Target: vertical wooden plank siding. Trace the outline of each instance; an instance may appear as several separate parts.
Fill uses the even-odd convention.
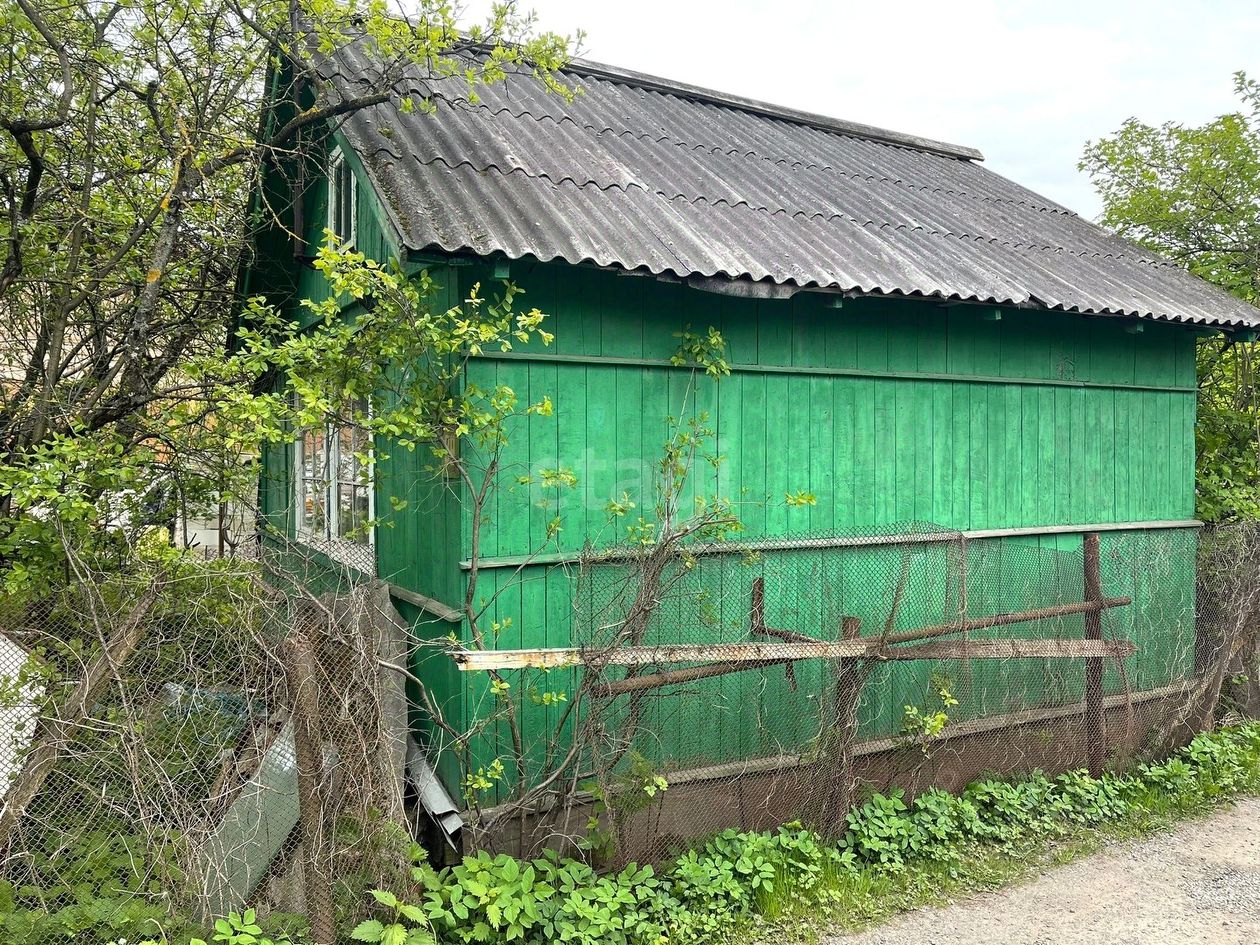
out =
[[[513,274],[529,301],[555,313],[555,349],[522,349],[545,359],[525,364],[488,359],[473,365],[470,382],[509,384],[533,401],[548,393],[556,404],[553,417],[532,417],[516,430],[504,461],[514,469],[570,468],[580,483],[554,500],[564,525],[555,548],[577,552],[588,537],[615,541],[622,524],[608,522],[604,506],[623,492],[650,511],[654,470],[670,417],[707,411],[724,464],[697,489],[735,498],[749,538],[904,525],[916,521],[969,529],[1188,518],[1193,508],[1193,391],[1193,364],[1193,339],[1175,326],[1151,326],[1139,336],[1125,333],[1118,322],[1055,313],[1009,312],[997,322],[966,306],[944,309],[918,302],[850,300],[839,310],[810,295],[779,303],[716,297],[657,282],[552,266],[515,264]],[[1134,593],[1140,605],[1112,616],[1118,632],[1140,628],[1143,601],[1171,620],[1167,637],[1140,640],[1130,686],[1155,687],[1177,673],[1174,655],[1188,650],[1186,613],[1192,614],[1192,568],[1170,587],[1141,586],[1141,577],[1107,565],[1106,548],[1116,542],[1193,543],[1193,534],[1160,533],[1159,537],[1104,535],[1103,581],[1107,593]],[[536,566],[524,571],[521,590],[503,594],[495,616],[514,615],[513,646],[558,646],[570,641],[572,578],[559,569]],[[768,718],[753,707],[747,725],[717,724],[686,748],[663,732],[660,754],[718,761],[782,747],[801,735],[787,711]],[[541,515],[537,490],[507,487],[492,508],[485,546],[501,556],[536,551],[551,508]],[[652,363],[669,358],[683,329],[703,330],[720,326],[728,340],[728,358],[740,368],[716,385]],[[1015,581],[1018,562],[985,559],[982,542],[975,545],[973,613],[1035,598],[1037,587]],[[1030,700],[1080,697],[1080,682],[1047,694],[1042,660],[969,668],[971,686],[991,686]],[[713,704],[728,708],[746,697],[783,706],[796,700],[779,668],[696,683]],[[957,605],[926,587],[944,574],[946,563],[925,560],[916,602],[898,620],[907,627]],[[958,666],[931,664],[899,677],[889,704],[921,698],[932,671],[957,673]],[[857,571],[891,577],[901,564],[894,553],[850,550]],[[871,733],[896,730],[897,708],[864,707],[863,730]],[[714,640],[738,631],[741,602],[723,599]],[[877,609],[856,585],[836,590],[850,610]],[[549,713],[521,702],[525,726],[541,735]],[[700,567],[697,586],[722,587],[717,559]],[[816,506],[786,507],[783,496],[797,490],[815,493]],[[1024,543],[1070,554],[1079,537]],[[824,668],[804,669],[801,689],[817,688]],[[463,291],[489,273],[470,266],[461,272]],[[803,573],[816,569],[817,552],[798,552]],[[767,590],[767,615],[787,604]],[[383,555],[413,555],[401,546],[381,549]],[[1107,689],[1121,684],[1109,671]]]
[[[613,542],[625,524],[608,520],[605,505],[625,492],[650,519],[656,463],[668,431],[667,419],[707,411],[723,461],[718,470],[697,469],[696,494],[718,491],[736,502],[748,538],[902,527],[918,521],[958,529],[1186,519],[1193,511],[1194,342],[1176,326],[1154,325],[1134,336],[1113,319],[1014,310],[993,321],[977,306],[943,307],[920,301],[858,299],[834,309],[823,296],[803,293],[788,301],[758,301],[705,294],[677,285],[559,265],[517,262],[511,277],[527,291],[523,302],[553,314],[554,347],[524,346],[511,358],[475,361],[467,380],[485,387],[507,383],[524,403],[551,396],[555,413],[514,423],[504,460],[505,480],[482,531],[485,554],[527,555],[540,549],[548,520],[559,514],[563,528],[548,550],[578,552],[586,541]],[[432,480],[427,456],[379,446],[377,511],[389,524],[377,530],[378,573],[388,580],[458,607],[467,581],[457,562],[470,553],[468,511],[453,483]],[[1131,661],[1130,686],[1153,687],[1190,668],[1175,658],[1192,649],[1193,569],[1187,564],[1175,580],[1145,581],[1108,552],[1160,546],[1192,562],[1193,533],[1102,536],[1102,579],[1106,594],[1134,594],[1135,607],[1109,615],[1108,632],[1147,631]],[[821,665],[800,670],[800,692],[791,692],[781,667],[701,681],[691,688],[726,710],[745,704],[746,725],[724,719],[702,734],[661,732],[660,755],[718,761],[789,747],[810,728],[792,712],[828,671]],[[514,578],[507,570],[482,572],[484,597],[497,595],[487,619],[513,620],[500,646],[568,646],[573,622],[573,577],[561,567],[530,566]],[[767,581],[767,618],[830,612],[879,613],[881,588],[895,581],[902,563],[896,551],[852,549],[838,553],[854,566],[838,587],[805,593]],[[715,385],[666,365],[684,330],[706,331],[710,324],[723,330],[735,372]],[[1000,561],[977,542],[968,554],[976,588],[971,613],[1037,594],[1037,586],[1012,584],[1018,555]],[[1044,694],[1042,662],[1017,661],[965,670],[973,687],[993,686],[1030,700],[1079,698],[1080,680]],[[867,734],[895,731],[901,702],[922,698],[932,672],[964,673],[957,665],[931,663],[899,676],[886,704],[864,703],[860,725]],[[416,667],[462,724],[492,704],[486,683],[428,661]],[[947,560],[927,554],[917,565],[914,602],[897,625],[951,618],[958,603],[943,588]],[[291,529],[288,454],[271,450],[265,458],[264,511]],[[367,253],[389,254],[388,227],[368,188],[360,189],[360,244]],[[434,270],[448,305],[465,296],[475,281],[492,288],[490,268],[473,265]],[[559,713],[515,692],[528,745],[539,745]],[[549,468],[571,468],[579,480],[576,489],[547,492],[515,480]],[[740,601],[722,598],[712,639],[735,639],[742,631]],[[473,747],[475,765],[506,756],[506,733],[498,726]],[[317,183],[307,195],[311,246],[318,245],[324,196]],[[721,559],[697,568],[696,587],[724,587]],[[320,296],[323,277],[306,269],[297,278],[296,298]],[[1026,541],[1028,547],[1079,554],[1079,537]],[[818,570],[819,552],[792,552],[802,574]],[[1166,616],[1166,632],[1152,635],[1143,608]],[[814,506],[788,507],[785,494],[813,492]],[[451,625],[429,626],[412,612],[422,633],[444,634]],[[406,508],[392,511],[389,496],[406,499]],[[563,690],[567,681],[556,674],[547,684]],[[869,685],[892,679],[882,668]],[[1109,671],[1105,689],[1123,684]]]

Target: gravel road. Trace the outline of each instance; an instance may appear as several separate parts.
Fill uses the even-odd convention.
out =
[[[1251,799],[1158,837],[1120,844],[1066,866],[1054,868],[1024,884],[1006,890],[977,896],[947,907],[921,910],[864,933],[827,939],[833,945],[1093,945],[1103,942],[1113,945],[1255,945],[1260,942],[1260,800]]]

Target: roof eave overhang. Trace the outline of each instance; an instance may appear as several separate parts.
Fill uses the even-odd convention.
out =
[[[501,262],[555,263],[605,271],[621,276],[649,278],[723,296],[764,300],[782,300],[803,293],[831,296],[837,299],[886,298],[928,302],[941,306],[995,307],[1007,310],[1045,311],[1093,317],[1180,325],[1188,329],[1205,330],[1209,333],[1223,332],[1239,341],[1252,341],[1260,326],[1260,309],[1254,320],[1189,318],[1166,313],[1091,309],[1048,304],[1036,299],[998,299],[939,294],[911,293],[835,285],[811,285],[719,275],[709,276],[695,273],[653,272],[644,267],[628,268],[618,265],[605,265],[589,260],[574,263],[563,259],[541,260],[533,256],[510,257],[501,252],[481,254],[466,250],[451,251],[432,246],[407,251],[407,261],[419,265],[466,265]]]

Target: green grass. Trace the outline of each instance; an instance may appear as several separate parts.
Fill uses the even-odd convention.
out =
[[[1079,837],[1021,841],[999,848],[976,846],[963,851],[963,860],[955,865],[935,862],[914,863],[897,874],[874,868],[863,868],[853,874],[843,873],[825,878],[821,889],[814,891],[815,900],[804,906],[789,885],[765,897],[760,904],[760,915],[733,939],[746,944],[765,942],[814,942],[821,934],[860,931],[915,909],[946,905],[967,895],[1012,885],[1049,867],[1063,864],[1099,848],[1105,841],[1099,831],[1082,830]]]
[[[789,880],[758,898],[758,915],[732,935],[733,945],[755,945],[791,942],[814,943],[823,935],[862,931],[917,909],[945,906],[974,895],[1016,885],[1117,843],[1138,840],[1165,832],[1191,820],[1225,809],[1240,797],[1260,795],[1260,786],[1250,782],[1245,790],[1229,793],[1208,786],[1207,792],[1189,791],[1177,797],[1152,788],[1142,792],[1139,805],[1124,817],[1092,827],[1073,826],[1054,836],[1029,836],[998,845],[972,843],[959,848],[960,858],[956,862],[912,861],[899,873],[868,865],[854,872],[827,869],[817,889],[803,897]]]
[[[931,789],[908,801],[900,789],[864,798],[826,838],[796,823],[765,832],[721,831],[655,869],[632,864],[617,872],[598,873],[590,864],[550,854],[527,862],[482,851],[440,871],[430,866],[413,843],[408,862],[372,879],[398,888],[373,891],[374,900],[399,903],[387,919],[416,941],[447,945],[514,942],[524,945],[666,945],[751,945],[758,942],[811,942],[826,933],[860,930],[916,908],[944,905],[977,892],[1007,887],[1114,843],[1147,836],[1223,806],[1236,797],[1260,795],[1260,723],[1249,723],[1200,735],[1162,762],[1133,764],[1125,773],[1093,778],[1081,770],[1050,778],[1042,772],[976,780],[958,795]],[[18,889],[0,897],[0,941],[43,945],[67,918],[18,903]],[[369,901],[363,915],[373,929],[383,920],[380,908]]]

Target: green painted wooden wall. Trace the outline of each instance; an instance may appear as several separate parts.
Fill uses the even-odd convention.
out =
[[[538,549],[548,520],[558,512],[565,524],[553,552],[576,552],[587,540],[616,541],[603,506],[626,490],[641,507],[650,503],[650,468],[667,434],[666,416],[709,411],[725,462],[707,488],[737,499],[748,537],[896,530],[914,521],[965,529],[1190,519],[1193,509],[1194,340],[1184,329],[1153,325],[1132,334],[1117,320],[1008,309],[995,322],[989,309],[892,300],[851,300],[836,310],[821,296],[803,294],[790,301],[751,301],[702,293],[682,286],[564,266],[515,264],[511,277],[526,289],[526,301],[551,314],[555,345],[481,360],[469,376],[478,385],[509,384],[525,402],[551,396],[555,414],[521,422],[504,457],[505,479],[482,534],[483,556],[510,565]],[[701,682],[693,704],[711,707],[707,719],[662,717],[642,753],[662,763],[702,764],[799,747],[818,724],[808,700],[822,685],[823,666],[801,667],[794,692],[780,669]],[[1193,653],[1193,531],[1163,530],[1106,535],[1107,593],[1133,593],[1139,605],[1107,619],[1137,638],[1141,651],[1128,665],[1128,686],[1152,689],[1189,671]],[[498,639],[501,647],[563,646],[572,643],[574,576],[562,566],[484,568],[476,597],[493,603],[487,618],[512,624]],[[969,669],[972,714],[1078,699],[1080,673],[1064,663],[1052,673],[1047,661],[1018,661]],[[1069,579],[1014,579],[1019,540],[1009,540],[990,576],[973,575],[972,613],[1079,597],[1079,563]],[[887,698],[867,700],[862,729],[870,736],[895,734],[903,704],[921,701],[933,671],[960,676],[960,667],[914,664],[877,679]],[[721,328],[735,371],[716,385],[667,364],[682,329]],[[875,627],[882,619],[893,555],[868,550],[841,552],[854,579],[884,593],[850,594],[845,606]],[[447,704],[466,720],[488,712],[493,700],[482,677],[454,678]],[[537,706],[522,691],[517,705],[527,745],[537,754],[561,710]],[[948,595],[923,589],[899,616],[898,627],[950,619]],[[573,469],[580,485],[569,493],[511,484],[517,477],[560,466]],[[1022,539],[1022,544],[1079,562],[1079,535]],[[707,559],[695,578],[728,598],[729,560]],[[507,733],[499,727],[473,747],[481,762],[508,755]],[[783,587],[766,601],[769,619],[793,620],[779,610],[802,597],[800,588]],[[735,620],[725,620],[709,639],[738,639],[745,603],[735,594]],[[494,280],[486,267],[457,269],[461,293]],[[790,509],[782,498],[796,489],[815,493],[817,505]],[[1162,580],[1135,572],[1132,563],[1159,560],[1169,562]],[[466,558],[470,531],[466,509],[460,533]],[[562,690],[573,681],[554,673],[548,685]],[[924,583],[945,573],[924,563]],[[1038,627],[1023,627],[1003,632],[1036,636]],[[1107,685],[1117,692],[1123,681],[1112,671]]]
[[[532,471],[560,463],[576,469],[581,485],[577,494],[563,497],[563,548],[575,549],[603,525],[603,504],[627,485],[640,485],[644,459],[659,455],[668,417],[694,405],[713,414],[726,463],[718,475],[721,492],[746,501],[742,514],[750,536],[805,530],[831,530],[917,520],[964,528],[1191,518],[1193,506],[1194,340],[1183,329],[1155,325],[1132,335],[1116,320],[1007,309],[1000,321],[984,320],[990,309],[888,300],[855,300],[831,310],[822,296],[803,294],[790,301],[757,302],[727,298],[643,279],[541,266],[512,276],[527,288],[526,300],[553,314],[554,347],[477,364],[472,381],[509,384],[526,400],[551,395],[555,416],[530,419],[526,433],[515,437],[507,460]],[[698,329],[718,325],[728,342],[734,373],[717,384],[700,383],[689,401],[690,375],[666,364],[687,324]],[[511,492],[500,499],[498,527],[483,542],[486,556],[526,554],[536,543],[539,489]],[[817,506],[784,509],[783,493],[797,488],[817,493]],[[486,274],[466,268],[466,283]]]
[[[941,305],[924,301],[855,299],[836,309],[823,294],[801,293],[791,300],[757,301],[704,293],[677,284],[565,265],[515,262],[510,277],[527,291],[523,301],[548,313],[556,344],[481,359],[470,369],[470,383],[511,385],[523,403],[551,396],[555,414],[519,421],[504,458],[504,478],[482,534],[482,554],[500,567],[482,568],[476,598],[493,602],[487,619],[512,622],[497,641],[500,647],[565,646],[574,638],[574,577],[564,565],[506,566],[539,549],[547,521],[559,513],[564,528],[548,553],[573,554],[587,542],[616,542],[603,507],[623,492],[649,507],[652,464],[667,434],[667,417],[707,410],[725,461],[704,489],[737,499],[747,538],[899,529],[914,521],[961,529],[1184,520],[1193,517],[1194,338],[1182,328],[1151,324],[1132,334],[1121,320],[1025,310]],[[465,593],[471,529],[457,483],[433,479],[428,457],[379,445],[377,574],[403,587],[458,607]],[[1132,688],[1152,688],[1188,672],[1193,646],[1193,530],[1108,533],[1104,540],[1105,591],[1134,594],[1139,603],[1107,618],[1140,644],[1127,670]],[[701,683],[698,704],[722,705],[721,721],[662,733],[643,753],[660,761],[707,763],[800,746],[816,716],[802,700],[821,685],[822,666],[800,668],[795,692],[779,670],[741,674]],[[827,619],[837,606],[877,623],[890,574],[901,567],[894,551],[835,551],[855,586],[803,617],[800,610],[813,591],[768,585],[792,554],[804,561],[822,551],[765,555],[770,620]],[[1004,609],[1055,594],[1080,597],[1065,577],[1049,585],[1011,580],[1022,547],[1062,558],[1070,573],[1080,536],[1050,536],[1011,540],[1001,555],[977,547],[971,610]],[[970,689],[1004,694],[1001,708],[978,699],[967,711],[980,712],[1078,698],[1080,673],[1065,671],[1062,684],[1048,687],[1045,660],[975,668]],[[493,705],[484,676],[456,673],[445,658],[431,654],[415,667],[457,726],[465,726]],[[670,365],[680,330],[720,328],[735,370],[717,384]],[[901,706],[923,694],[930,673],[961,668],[918,665],[876,681],[888,694],[864,710],[863,730],[873,736],[895,731]],[[693,579],[724,596],[712,639],[734,638],[743,602],[726,589],[749,579],[728,556],[706,560]],[[897,620],[902,627],[949,618],[943,563],[927,556],[918,571],[924,584]],[[449,303],[495,281],[490,267],[454,262],[431,269]],[[385,216],[366,187],[360,187],[360,246],[371,255],[394,253]],[[290,530],[287,453],[268,451],[264,506]],[[536,705],[522,686],[515,694],[532,759],[562,709]],[[514,480],[556,466],[574,470],[578,488],[555,495]],[[473,747],[477,764],[506,757],[507,733],[492,727]],[[323,218],[323,182],[316,180],[305,197],[309,239],[314,247]],[[318,273],[299,267],[292,300],[319,295]],[[441,636],[452,627],[408,609],[422,636]],[[785,492],[812,491],[816,505],[788,508]],[[1164,556],[1166,571],[1139,573],[1130,563]],[[573,681],[555,673],[547,686],[564,689]],[[390,495],[407,500],[403,510],[390,510]],[[454,767],[442,765],[454,790]]]
[[[406,450],[381,440],[374,446],[377,516],[385,521],[373,535],[378,578],[444,601],[461,602],[464,585],[458,562],[462,549],[460,497],[453,484],[433,475],[432,458],[424,449]],[[300,245],[277,233],[264,231],[251,290],[264,294],[301,325],[313,323],[304,301],[328,298],[327,283],[310,263],[323,241],[327,215],[328,185],[321,169],[334,137],[313,149],[300,175],[295,167],[271,168],[264,181],[267,205],[288,228],[297,230],[294,209],[299,204],[302,238]],[[265,521],[281,535],[295,536],[295,495],[292,447],[264,446],[261,464],[260,507]],[[356,154],[345,150],[358,181],[355,248],[376,261],[396,259],[401,255],[386,212],[370,186]],[[322,590],[345,586],[345,582],[363,578],[323,555],[295,548],[283,558],[286,567]],[[462,681],[447,658],[435,659],[427,649],[415,666],[459,725],[463,723]],[[422,639],[443,638],[453,627],[404,602],[395,603]],[[433,303],[445,306],[456,303],[459,281],[455,269],[436,264],[428,269],[439,285]],[[442,773],[453,786],[457,780],[452,757],[442,758]],[[431,733],[418,712],[412,717],[417,729]],[[284,542],[272,541],[273,550],[283,550]],[[390,510],[395,501],[403,508],[397,513]],[[411,686],[413,707],[420,702]]]

